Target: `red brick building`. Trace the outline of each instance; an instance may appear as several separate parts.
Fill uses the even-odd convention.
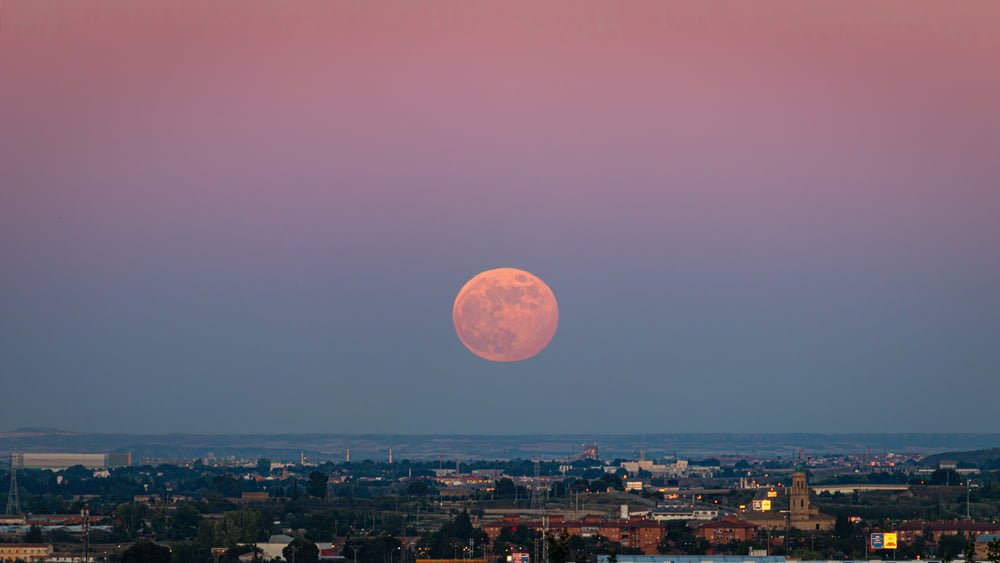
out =
[[[1000,523],[988,522],[978,522],[963,520],[956,520],[952,521],[912,521],[901,524],[896,529],[899,535],[899,541],[910,545],[917,537],[923,537],[930,541],[937,542],[945,535],[959,535],[974,540],[981,534],[1000,534]]]
[[[732,516],[727,516],[720,520],[703,523],[699,526],[697,535],[712,544],[716,545],[749,540],[753,539],[756,534],[757,526]]]
[[[548,516],[547,521],[537,520],[522,520],[519,515],[505,515],[500,521],[482,524],[481,528],[493,544],[504,529],[515,529],[522,527],[539,531],[547,528],[550,533],[560,534],[564,532],[569,535],[585,537],[599,535],[628,547],[639,549],[644,553],[650,555],[658,554],[658,547],[666,532],[666,528],[659,522],[644,519],[624,520],[606,520],[597,516],[587,516],[580,520],[568,521],[561,515]]]

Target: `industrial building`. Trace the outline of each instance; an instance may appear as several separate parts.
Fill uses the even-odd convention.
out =
[[[132,453],[17,453],[12,455],[12,462],[17,464],[17,468],[32,469],[41,469],[60,470],[76,466],[82,466],[89,469],[123,467],[132,466]]]
[[[10,543],[8,544],[0,544],[0,562],[20,562],[43,561],[52,555],[54,547],[50,544],[26,543]]]

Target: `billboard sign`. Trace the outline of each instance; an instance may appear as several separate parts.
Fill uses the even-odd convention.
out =
[[[896,532],[886,532],[884,533],[872,533],[870,537],[870,545],[872,550],[891,549],[897,549],[898,539]]]
[[[529,563],[530,558],[529,553],[523,552],[518,552],[516,553],[512,553],[512,563]]]

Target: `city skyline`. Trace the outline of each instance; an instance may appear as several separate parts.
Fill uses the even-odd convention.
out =
[[[0,21],[0,365],[4,397],[0,430],[43,425],[82,432],[189,433],[342,432],[414,433],[855,432],[995,432],[1000,362],[1000,221],[1000,4],[764,2],[752,5],[567,3],[277,4],[34,3],[7,0]],[[481,271],[506,267],[524,269],[545,280],[559,298],[559,329],[543,352],[525,361],[497,365],[471,355],[455,336],[451,306],[464,283]]]

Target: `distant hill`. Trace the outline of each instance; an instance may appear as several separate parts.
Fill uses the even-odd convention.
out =
[[[54,428],[36,427],[21,427],[11,431],[4,432],[0,431],[0,440],[11,438],[27,438],[53,436],[75,436],[76,433],[69,431]]]
[[[931,467],[937,467],[941,461],[952,461],[965,464],[970,464],[982,469],[989,469],[1000,468],[1000,448],[991,448],[969,451],[948,452],[931,455],[924,458],[920,461],[920,466]]]
[[[298,459],[301,451],[313,461],[344,460],[348,448],[354,461],[385,459],[390,447],[397,459],[431,460],[446,459],[562,459],[580,453],[583,444],[598,442],[602,459],[633,459],[644,452],[647,459],[659,459],[665,456],[691,460],[719,459],[728,463],[735,458],[769,458],[796,459],[805,450],[812,456],[877,451],[924,455],[1000,446],[1000,434],[819,434],[815,433],[753,434],[725,433],[567,434],[476,435],[472,434],[357,434],[335,433],[219,434],[104,434],[32,427],[12,432],[0,432],[0,465],[13,452],[72,452],[79,453],[132,452],[134,459],[155,458],[237,457],[288,460]],[[945,454],[945,459],[954,459],[953,454]]]

